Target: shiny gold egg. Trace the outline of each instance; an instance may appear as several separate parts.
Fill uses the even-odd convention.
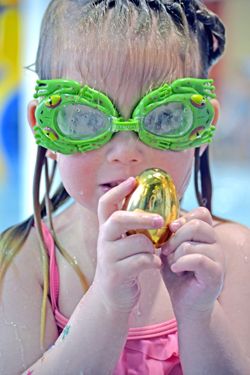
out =
[[[154,168],[143,171],[140,175],[136,177],[137,185],[133,192],[127,196],[123,204],[123,209],[129,211],[142,211],[161,215],[164,220],[164,227],[157,229],[143,230],[132,230],[127,233],[128,235],[138,233],[142,233],[152,240],[155,248],[161,247],[164,242],[166,242],[170,235],[169,224],[179,217],[179,201],[174,183],[170,175],[163,170]]]

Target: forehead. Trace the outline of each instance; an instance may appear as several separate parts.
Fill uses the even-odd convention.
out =
[[[112,34],[110,28],[109,20],[107,20],[102,29],[97,29],[93,28],[89,30],[85,39],[75,35],[75,47],[71,51],[71,60],[64,56],[63,71],[64,78],[74,79],[80,82],[105,93],[113,101],[117,108],[124,117],[128,117],[139,99],[150,90],[158,87],[165,82],[169,83],[180,77],[187,76],[198,76],[199,72],[199,62],[198,53],[196,54],[193,44],[184,43],[177,33],[170,30],[167,37],[163,37],[159,35],[156,18],[153,18],[150,31],[136,37],[135,36],[133,27],[127,28],[125,35],[119,34]],[[131,22],[136,24],[136,17],[134,17]],[[110,12],[109,17],[113,17]]]

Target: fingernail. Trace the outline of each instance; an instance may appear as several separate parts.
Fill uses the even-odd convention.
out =
[[[183,224],[185,224],[186,221],[185,218],[181,217],[183,218],[180,218],[174,221],[170,224],[170,228],[174,231],[175,231],[180,228]]]
[[[170,229],[173,231],[175,231],[181,227],[181,223],[179,221],[175,221],[170,224]]]
[[[127,180],[123,181],[127,184],[125,185],[131,185],[133,181],[134,183],[135,179],[135,178],[131,176],[131,178],[130,176]]]
[[[164,221],[162,217],[160,216],[155,216],[152,221],[154,226],[157,227],[163,226],[164,225]]]

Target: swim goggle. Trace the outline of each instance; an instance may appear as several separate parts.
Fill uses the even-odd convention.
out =
[[[130,119],[126,119],[121,116],[110,99],[104,94],[86,85],[83,86],[76,81],[60,79],[48,80],[38,80],[34,98],[41,98],[35,113],[37,123],[34,129],[37,144],[54,151],[66,154],[89,151],[100,148],[108,142],[116,132],[131,131],[136,132],[140,140],[150,147],[162,150],[182,151],[188,148],[198,147],[202,144],[209,143],[212,139],[215,129],[212,123],[214,116],[214,109],[209,100],[215,97],[213,79],[180,78],[169,84],[164,84],[160,87],[149,92],[141,99],[134,109]]]

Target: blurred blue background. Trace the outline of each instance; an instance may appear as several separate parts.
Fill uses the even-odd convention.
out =
[[[41,17],[49,1],[45,0],[0,0],[0,231],[24,219],[32,213],[32,181],[36,149],[31,133],[27,126],[26,113],[27,102],[32,98],[36,75],[23,67],[34,64],[38,40]],[[213,203],[214,213],[219,216],[240,222],[245,225],[250,226],[250,113],[250,44],[248,40],[249,26],[250,2],[243,0],[236,1],[232,0],[216,1],[211,0],[206,2],[209,7],[219,13],[227,27],[227,49],[224,57],[212,73],[218,88],[217,92],[222,108],[216,136],[211,148],[211,160],[214,192]],[[183,201],[183,207],[188,210],[197,206],[192,181]]]

